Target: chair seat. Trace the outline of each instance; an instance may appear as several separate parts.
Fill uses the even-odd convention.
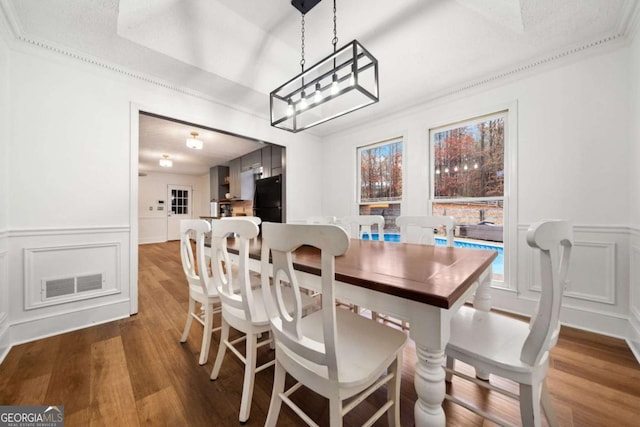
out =
[[[253,298],[255,309],[255,316],[252,320],[253,326],[269,326],[269,319],[266,312],[263,294],[260,283],[260,275],[253,276],[252,274],[251,279]],[[223,305],[222,311],[229,324],[236,329],[247,322],[244,310],[226,305]],[[290,288],[283,288],[283,298],[287,307],[294,307],[293,301],[294,295]],[[303,308],[308,309],[317,304],[316,300],[312,297],[305,294],[301,295]]]
[[[342,398],[347,398],[369,384],[373,378],[379,377],[402,350],[407,340],[407,336],[403,332],[375,322],[348,310],[336,309],[337,346],[337,358],[339,362],[339,387],[346,391]],[[299,375],[304,375],[304,384],[317,392],[327,386],[329,381],[327,368],[300,357],[283,346],[278,346],[279,350],[283,352],[292,363],[283,363],[287,371],[299,380]],[[323,341],[322,311],[318,311],[307,316],[302,319],[303,334],[314,340]],[[304,369],[316,374],[309,376],[304,374]]]
[[[203,301],[207,297],[211,299],[220,299],[216,288],[212,287],[209,291],[209,295],[205,296],[202,291],[202,286],[198,283],[190,284],[189,286],[191,294],[199,301]],[[254,272],[250,272],[251,286],[253,288],[259,289],[261,285],[260,281],[260,277],[259,273]],[[233,277],[237,277],[239,269],[238,265],[232,265],[232,273]],[[239,292],[240,288],[236,281],[235,283],[234,281],[233,286],[234,291]]]
[[[451,336],[446,351],[448,355],[455,351],[455,358],[465,362],[465,354],[469,355],[469,360],[484,362],[488,366],[494,366],[499,369],[523,373],[530,373],[534,368],[520,360],[522,347],[530,331],[528,323],[520,320],[493,312],[487,312],[463,305],[452,320],[451,325]]]
[[[190,294],[198,301],[200,302],[204,301],[208,298],[217,299],[219,298],[217,291],[214,289],[210,289],[208,295],[204,295],[202,288],[200,284],[189,284],[189,290]]]

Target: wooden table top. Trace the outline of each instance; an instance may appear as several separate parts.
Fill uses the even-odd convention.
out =
[[[386,242],[352,239],[345,255],[335,258],[336,280],[407,299],[449,309],[459,299],[490,265],[497,256],[497,251],[493,251],[463,248]],[[303,245],[295,251],[293,261],[295,269],[316,275],[320,275],[320,253],[318,249]],[[251,244],[250,257],[254,259],[260,259],[260,239]],[[238,247],[233,239],[229,239],[228,246],[229,252],[238,254]]]

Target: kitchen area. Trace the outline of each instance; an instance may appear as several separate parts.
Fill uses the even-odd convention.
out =
[[[200,216],[207,219],[234,216],[259,216],[263,221],[278,222],[285,222],[284,179],[285,151],[284,147],[267,143],[264,147],[229,161],[227,165],[219,165],[211,167],[209,172],[210,204],[209,216]]]
[[[232,134],[167,117],[141,112],[139,116],[138,203],[138,244],[166,242],[179,239],[180,220],[197,218],[208,219],[235,216],[259,216],[265,221],[285,222],[286,184],[285,147],[239,135]]]

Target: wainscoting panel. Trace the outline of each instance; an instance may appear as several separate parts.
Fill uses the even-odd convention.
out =
[[[8,286],[8,262],[7,264],[8,251],[2,248],[5,246],[6,238],[0,232],[0,364],[11,348],[11,339],[9,325],[8,306],[9,308],[8,293],[9,295]]]
[[[9,238],[8,264],[14,267],[9,270],[9,298],[11,302],[9,311],[12,345],[129,316],[130,290],[130,237],[129,227],[89,227],[73,229],[34,229],[10,231]]]
[[[634,353],[636,358],[640,363],[640,230],[634,229],[631,234],[630,263],[630,303],[629,326],[626,338],[627,342]]]
[[[567,285],[565,289],[561,319],[566,324],[593,331],[620,337],[624,337],[629,315],[630,236],[628,227],[610,226],[587,226],[574,224],[574,244]],[[494,290],[494,307],[529,315],[533,313],[540,295],[539,258],[526,242],[527,225],[520,225],[518,229],[517,264],[517,283],[510,288],[518,291],[510,293]]]
[[[571,262],[568,274],[568,282],[565,287],[564,296],[568,298],[574,298],[610,304],[615,304],[615,252],[616,244],[611,242],[582,242],[575,239],[571,255]],[[539,274],[540,268],[538,252],[528,247],[531,259],[530,263],[533,267],[531,271],[532,275],[529,290],[540,292],[540,279]]]
[[[103,296],[121,292],[121,249],[119,241],[106,243],[64,246],[29,248],[24,248],[25,270],[25,310]]]

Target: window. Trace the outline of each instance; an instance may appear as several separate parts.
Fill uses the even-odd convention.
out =
[[[499,255],[493,265],[493,280],[504,281],[503,241],[504,232],[505,170],[505,129],[507,112],[501,112],[430,130],[430,137],[433,162],[431,170],[432,184],[430,202],[432,215],[445,215],[454,217],[457,225],[455,232],[456,245],[498,250]]]
[[[402,198],[402,157],[403,147],[401,138],[395,138],[359,148],[357,153],[359,174],[358,191],[359,214],[364,215],[382,215],[385,219],[385,231],[396,231],[395,218],[400,215],[400,205]]]
[[[189,190],[171,189],[171,210],[173,214],[177,214],[182,215],[189,214]]]

